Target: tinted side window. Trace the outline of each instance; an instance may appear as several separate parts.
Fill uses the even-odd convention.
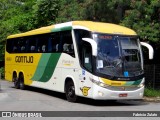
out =
[[[70,55],[74,57],[75,55],[74,51],[74,47],[72,37],[71,31],[69,29],[68,31],[64,31],[60,32],[60,42],[61,40],[60,45],[60,49],[61,51]]]
[[[8,39],[7,41],[6,48],[7,52],[12,53],[13,51],[13,40],[12,39]]]
[[[54,32],[56,33],[52,33],[50,36],[49,41],[49,52],[60,52],[60,33],[58,32]]]
[[[11,39],[8,39],[7,42],[6,48],[7,52],[12,53],[23,53],[27,51],[26,47],[27,49],[26,44],[26,40],[23,38],[15,38]]]
[[[83,47],[82,49],[83,45],[82,38],[92,38],[91,33],[92,32],[85,30],[78,29],[74,30],[74,35],[75,33],[76,42],[78,51],[79,59],[82,66],[83,64],[82,60],[83,62],[82,53]]]
[[[35,38],[38,40],[37,47],[38,45],[37,49],[38,47],[37,52],[44,53],[48,52],[48,48],[49,36],[47,35],[40,35]]]
[[[21,38],[8,39],[6,48],[8,52],[13,53],[48,53],[48,52],[52,53],[59,52],[63,52],[68,54],[74,57],[74,48],[72,39],[71,30],[67,31],[57,32],[52,33],[39,35],[29,36]]]
[[[12,48],[13,46],[12,51],[13,53],[17,53],[19,48],[18,45],[18,38],[14,38],[16,39],[13,39],[12,44],[13,42],[12,46],[13,44]]]
[[[27,40],[28,44],[28,48],[27,52],[29,53],[33,53],[37,52],[37,38],[35,36],[31,36],[30,38],[29,36]]]
[[[75,29],[74,32],[75,33],[76,41],[79,47],[82,43],[82,38],[92,38],[91,33],[90,31],[78,29]]]
[[[27,49],[26,48],[26,39],[22,38],[17,38],[18,42],[18,52],[23,53],[25,53]],[[16,41],[15,40],[15,42],[16,42]],[[15,44],[14,43],[14,45],[15,45]]]

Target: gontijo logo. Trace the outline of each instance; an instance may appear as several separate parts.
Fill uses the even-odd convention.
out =
[[[16,56],[15,58],[15,62],[18,63],[33,63],[33,56]]]

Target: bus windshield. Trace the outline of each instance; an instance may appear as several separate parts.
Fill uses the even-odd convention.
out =
[[[137,37],[126,37],[116,36],[105,34],[96,34],[94,38],[96,40],[98,47],[97,51],[96,64],[96,72],[107,75],[117,77],[132,77],[140,75],[143,73],[142,66],[142,61],[140,48]]]

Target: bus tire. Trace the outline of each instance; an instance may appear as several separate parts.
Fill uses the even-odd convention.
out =
[[[20,89],[23,90],[25,89],[24,78],[23,74],[20,74],[19,77]]]
[[[20,84],[18,78],[17,79],[17,75],[14,71],[13,75],[12,80],[14,82],[14,86],[17,90],[18,89],[20,88]]]
[[[77,101],[77,97],[75,93],[75,88],[74,84],[72,80],[71,80],[67,81],[67,82],[65,86],[65,91],[66,97],[69,102],[76,102]]]

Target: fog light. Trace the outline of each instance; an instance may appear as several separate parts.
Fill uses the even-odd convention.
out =
[[[102,92],[98,91],[99,96],[103,96],[105,94]]]
[[[140,96],[143,96],[143,93],[140,93]]]
[[[142,83],[137,87],[141,88],[144,87],[144,84]]]

